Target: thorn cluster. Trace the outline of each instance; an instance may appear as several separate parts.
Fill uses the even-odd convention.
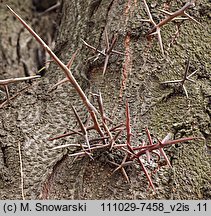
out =
[[[118,54],[122,55],[124,54],[120,52],[113,49],[117,40],[117,36],[115,35],[112,36],[111,42],[110,44],[107,30],[107,27],[105,27],[105,38],[106,46],[102,51],[90,45],[85,41],[82,38],[82,42],[89,48],[98,53],[96,56],[94,56],[95,59],[93,60],[96,61],[99,57],[101,55],[103,55],[105,58],[103,70],[103,74],[104,76],[107,68],[107,67],[109,59],[112,53],[113,54]]]
[[[178,80],[166,81],[161,83],[161,84],[176,83],[180,83],[182,86],[184,91],[187,98],[189,98],[187,90],[185,86],[185,81],[189,81],[195,83],[195,81],[189,78],[191,77],[199,70],[196,70],[189,75],[187,75],[189,70],[190,63],[190,59],[189,57],[188,62],[186,66],[184,75],[183,79]]]
[[[74,108],[74,113],[79,124],[79,130],[71,130],[71,132],[54,137],[48,140],[53,140],[58,139],[69,136],[72,136],[73,139],[75,135],[81,135],[84,139],[84,144],[79,143],[73,144],[68,144],[60,146],[53,148],[53,150],[58,149],[70,147],[77,147],[78,151],[69,156],[76,157],[82,157],[87,155],[93,159],[94,152],[100,149],[116,151],[122,151],[124,154],[124,158],[120,164],[112,161],[107,161],[117,167],[113,172],[114,173],[119,170],[122,172],[125,178],[128,183],[130,182],[129,178],[125,169],[126,166],[134,164],[138,164],[144,172],[152,189],[155,190],[155,188],[150,175],[147,169],[142,161],[146,159],[149,164],[152,160],[152,156],[153,154],[157,155],[158,159],[157,163],[164,159],[169,167],[171,167],[171,164],[163,148],[179,143],[185,142],[196,139],[202,139],[199,137],[190,137],[173,140],[170,140],[170,134],[168,134],[161,142],[158,138],[156,143],[154,144],[148,128],[145,129],[148,141],[146,142],[144,141],[136,146],[132,146],[131,138],[132,136],[132,130],[130,120],[130,115],[129,106],[126,102],[126,120],[125,124],[121,123],[116,126],[112,126],[113,122],[109,119],[109,122],[106,117],[104,111],[102,112],[100,111],[102,119],[102,124],[98,125],[98,129],[94,125],[90,126],[85,126],[82,122],[75,109]],[[89,140],[88,132],[93,130],[99,130],[102,136],[100,137],[93,138]],[[126,141],[120,144],[118,138],[125,131],[127,135]],[[99,108],[103,107],[101,95],[97,95],[100,103]]]
[[[171,165],[164,151],[164,148],[177,143],[185,142],[196,139],[202,139],[199,137],[190,137],[173,140],[170,140],[170,135],[168,134],[161,142],[158,138],[154,144],[148,128],[145,129],[148,141],[136,144],[134,147],[131,140],[132,136],[132,130],[131,126],[129,104],[126,102],[126,112],[125,110],[126,122],[116,124],[109,118],[108,118],[104,108],[101,94],[92,94],[93,99],[97,101],[98,107],[93,106],[75,79],[71,72],[70,67],[71,67],[76,54],[76,52],[66,66],[45,43],[23,19],[19,16],[8,6],[9,9],[13,14],[34,37],[49,54],[54,62],[60,67],[67,77],[55,85],[55,87],[64,82],[69,81],[75,89],[86,107],[90,117],[86,123],[82,121],[76,109],[72,106],[73,112],[80,128],[71,129],[70,132],[48,139],[51,140],[59,139],[68,136],[72,138],[79,136],[83,138],[83,142],[73,143],[55,147],[53,150],[70,147],[77,147],[78,150],[69,156],[74,156],[79,157],[88,156],[93,159],[93,153],[100,149],[106,151],[108,150],[113,151],[120,151],[124,153],[124,158],[120,164],[114,162],[110,162],[117,167],[114,172],[121,170],[125,178],[129,183],[129,178],[124,167],[131,164],[138,164],[144,172],[151,187],[155,190],[152,180],[148,171],[144,164],[145,157],[148,163],[152,158],[152,154],[158,155],[158,162],[162,157],[170,167]],[[106,48],[102,51],[95,48],[83,41],[86,46],[92,49],[101,55],[105,56],[105,60],[103,74],[105,73],[109,58],[112,53],[121,54],[120,52],[113,50],[116,40],[116,36],[114,36],[110,45],[107,32],[107,29],[105,29]],[[161,42],[160,27],[180,15],[186,15],[185,10],[190,7],[193,3],[188,3],[181,9],[173,14],[167,19],[156,25],[151,16],[146,2],[144,0],[150,20],[154,24],[154,28],[148,34],[152,34],[156,32],[159,36]],[[184,79],[178,81],[182,83],[184,89],[184,82],[190,78],[193,74],[187,76],[187,71]],[[119,138],[124,131],[126,134],[126,140],[123,140],[123,136]],[[3,81],[2,84],[7,86],[7,82]]]
[[[161,32],[161,27],[174,20],[180,20],[189,19],[201,25],[200,23],[188,14],[187,15],[186,10],[190,8],[195,6],[195,4],[192,0],[192,2],[187,2],[182,8],[178,10],[173,13],[168,12],[163,10],[160,10],[163,12],[168,16],[162,20],[157,24],[154,21],[149,8],[147,4],[146,0],[143,0],[144,5],[148,16],[150,18],[147,20],[141,20],[143,21],[147,21],[149,22],[154,26],[148,31],[147,36],[149,40],[153,35],[157,35],[159,43],[163,56],[165,56],[164,54],[164,50],[162,41]],[[181,17],[179,16],[184,16],[187,18]]]

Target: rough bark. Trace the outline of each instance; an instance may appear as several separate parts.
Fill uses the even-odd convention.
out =
[[[142,1],[125,0],[121,1],[107,0],[68,1],[64,0],[61,11],[61,21],[56,42],[55,52],[64,62],[68,62],[73,53],[79,48],[79,53],[75,59],[72,71],[78,81],[86,92],[95,92],[99,90],[102,94],[106,112],[116,122],[125,121],[125,104],[127,99],[130,105],[133,131],[133,145],[140,143],[146,136],[143,129],[147,126],[155,137],[164,138],[168,132],[172,132],[176,138],[191,136],[203,136],[209,146],[211,141],[210,120],[210,100],[211,94],[210,83],[210,36],[208,31],[210,27],[209,0],[197,1],[196,7],[187,11],[201,22],[202,26],[196,24],[190,21],[185,21],[180,28],[180,35],[175,44],[168,48],[168,44],[175,29],[173,24],[166,25],[161,31],[166,56],[163,58],[158,44],[155,38],[149,48],[145,35],[151,26],[139,20],[147,17]],[[0,198],[5,199],[21,199],[21,186],[18,147],[20,142],[23,163],[24,185],[24,194],[27,199],[59,199],[211,199],[210,170],[210,158],[205,151],[205,143],[201,141],[192,141],[187,144],[180,144],[167,149],[173,168],[162,166],[158,172],[152,176],[156,189],[156,194],[148,188],[148,182],[143,172],[135,167],[129,167],[127,171],[131,182],[127,184],[121,172],[112,173],[115,168],[107,162],[108,158],[118,160],[122,156],[111,152],[101,152],[94,156],[94,160],[87,158],[75,160],[68,156],[74,149],[53,151],[52,147],[78,141],[67,138],[50,142],[48,138],[65,132],[77,126],[69,103],[73,104],[82,116],[86,117],[86,110],[83,106],[77,94],[70,84],[66,83],[51,92],[53,84],[65,77],[63,73],[52,63],[50,67],[40,81],[34,81],[32,86],[1,110],[0,123],[0,167],[1,171],[0,180]],[[1,4],[1,21],[4,20],[5,30],[1,29],[1,38],[2,65],[0,73],[1,77],[6,78],[14,75],[13,71],[19,71],[15,76],[24,76],[23,67],[16,51],[18,39],[21,53],[21,59],[34,62],[34,46],[37,46],[36,41],[30,40],[32,48],[24,49],[25,37],[31,37],[15,19],[6,10]],[[82,44],[81,38],[90,44],[101,49],[105,47],[105,25],[110,36],[114,33],[118,33],[118,40],[114,48],[126,55],[111,55],[104,78],[102,74],[104,62],[104,58],[100,58],[94,62],[88,59],[94,53]],[[197,69],[199,70],[194,77],[196,83],[186,83],[189,99],[185,95],[181,88],[173,85],[164,86],[159,83],[168,80],[179,79],[183,76],[186,62],[189,56],[191,62],[190,73]],[[158,19],[164,17],[156,10],[163,7],[165,1],[160,1],[154,5],[152,1],[147,1],[154,16]],[[27,18],[30,10],[30,5],[27,0],[23,10],[21,4],[13,3],[18,12],[23,18]],[[169,10],[174,11],[183,6],[184,2],[173,1]],[[18,84],[10,89],[11,93],[15,92],[16,88],[20,89],[26,84]],[[38,21],[33,24],[44,38],[46,31],[42,33],[37,26],[42,26]],[[29,63],[31,71],[37,64]]]

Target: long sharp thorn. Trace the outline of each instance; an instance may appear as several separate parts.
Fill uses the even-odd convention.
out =
[[[85,40],[81,39],[84,44],[89,48],[94,49],[92,50],[97,51],[96,48],[88,44]]]
[[[75,108],[73,108],[75,107],[71,105],[72,109],[77,120],[79,124],[81,130],[83,134],[86,134],[86,130],[81,119],[80,118]]]
[[[97,95],[97,100],[100,112],[102,119],[102,120],[105,124],[106,117],[105,119],[105,114],[103,104],[102,96],[100,92],[99,91],[99,95]]]
[[[186,81],[184,80],[187,80],[187,74],[189,70],[190,64],[190,56],[188,59],[188,62],[186,66],[184,75],[183,79],[182,84]]]
[[[105,36],[106,48],[106,52],[110,49],[109,44],[109,40],[108,36],[107,27],[105,25]]]
[[[6,94],[7,101],[9,104],[10,99],[8,87],[7,85],[4,85],[5,90]]]
[[[70,69],[77,54],[79,50],[78,48],[74,53],[71,58],[67,64],[67,68]]]
[[[146,168],[140,159],[139,157],[138,160],[138,161],[142,168],[150,184],[150,185],[155,192],[155,188],[151,178]]]
[[[188,81],[189,79],[189,78],[195,74],[198,70],[199,69],[196,70],[189,75],[187,77]]]
[[[36,76],[22,77],[18,78],[14,78],[2,80],[0,80],[0,85],[6,85],[11,83],[15,83],[21,81],[25,81],[33,79],[39,78],[42,76],[38,75],[34,75]]]
[[[164,148],[159,148],[160,154],[163,156],[167,163],[169,167],[172,167],[170,162],[164,150],[162,149]],[[170,139],[170,133],[161,141],[158,139],[157,138],[158,141],[161,145]]]
[[[163,57],[165,57],[163,45],[162,40],[160,29],[161,28],[157,28],[158,38],[159,43]]]
[[[92,121],[93,119],[94,126],[93,126],[98,133],[99,133],[101,137],[104,137],[103,131],[101,129],[96,116],[95,114],[96,113],[92,111],[90,114],[92,117]]]
[[[162,148],[159,149],[162,156],[163,156],[167,163],[169,167],[172,167],[170,162],[166,154]]]
[[[166,15],[171,16],[173,14],[169,12],[162,9],[157,9],[160,11],[166,14]]]
[[[34,37],[40,44],[48,53],[52,58],[59,66],[64,72],[66,76],[67,76],[71,83],[74,87],[77,92],[80,96],[88,110],[90,112],[94,111],[97,115],[98,114],[97,110],[95,108],[88,99],[78,83],[72,74],[72,73],[67,67],[64,63],[61,62],[61,61],[55,54],[48,46],[40,37],[40,36],[36,34],[36,33],[22,18],[18,15],[7,5],[8,8],[11,12],[24,26]]]
[[[49,91],[51,91],[60,85],[70,80],[66,77],[65,78],[61,80],[52,86],[51,90]]]
[[[108,51],[108,53],[109,53],[113,52],[113,48],[117,40],[117,36],[115,36],[117,35],[113,36],[112,42],[110,47]]]
[[[89,149],[90,151],[90,146],[88,138],[87,131],[84,125],[77,112],[75,108],[73,108],[75,107],[71,105],[72,108],[78,122],[84,138]],[[90,156],[89,153],[88,155]]]
[[[121,55],[128,55],[121,52],[114,50],[112,50],[112,54],[113,53]]]
[[[74,132],[69,132],[64,134],[58,135],[55,137],[50,138],[47,140],[51,141],[65,137],[70,136],[72,137],[70,138],[75,138],[70,135],[73,135],[77,133]]]
[[[77,49],[75,53],[74,51],[74,53],[69,61],[67,65],[67,68],[70,69],[76,56],[79,49]],[[63,79],[54,85],[53,86],[51,89],[53,90],[54,89],[58,86],[70,80],[66,77],[66,78]]]
[[[146,129],[146,133],[149,141],[149,145],[153,145],[152,139],[149,131],[147,127]],[[148,150],[146,150],[147,160],[149,164],[150,162],[151,158],[150,154]]]
[[[112,172],[114,173],[120,169],[121,169],[122,172],[128,183],[130,182],[129,179],[129,178],[124,168],[124,167],[127,163],[126,160],[128,156],[128,154],[126,154],[123,159],[120,165],[119,165],[115,163],[112,163],[117,166],[119,166]]]
[[[198,24],[202,26],[202,24],[195,19],[185,12],[184,11],[184,15],[188,17],[189,19]]]
[[[89,150],[90,152],[90,142],[89,141],[87,131],[85,135],[84,133],[85,140]],[[91,158],[93,159],[92,156]],[[90,155],[89,154],[89,156],[90,156]]]
[[[130,183],[129,177],[128,176],[124,168],[121,168],[121,170],[124,176],[125,177],[127,182]]]
[[[97,97],[98,101],[97,99],[99,108],[102,118],[102,119],[105,123],[105,120],[110,121],[108,122],[113,123],[113,121],[109,118],[106,116],[104,109],[102,96],[100,92],[99,91],[99,96]]]
[[[111,145],[110,150],[113,148],[114,144],[115,144],[114,139],[111,132],[110,133],[109,129],[105,123],[106,122],[102,122],[105,130],[107,133],[110,139],[110,147]]]
[[[122,132],[124,130],[121,130],[117,132],[117,133],[114,137],[114,141],[116,141],[119,136]]]
[[[111,128],[110,131],[112,131],[123,130],[123,126],[126,125],[122,123],[116,126]],[[113,123],[112,121],[111,123]]]
[[[150,152],[147,150],[146,150],[147,161],[149,164],[151,159]],[[143,146],[146,144],[144,140],[142,144],[143,144]]]
[[[204,138],[200,137],[189,137],[185,138],[182,138],[174,140],[169,140],[163,143],[162,142],[162,147],[168,146],[179,143],[190,141],[198,139],[204,140]]]
[[[186,97],[189,98],[187,90],[184,84],[182,86],[184,90]]]
[[[182,82],[184,80],[171,80],[173,81],[169,81],[161,82],[161,84],[175,83]]]
[[[110,55],[108,53],[105,58],[104,66],[103,71],[103,76],[104,76],[107,68],[108,62]]]
[[[149,141],[150,146],[151,145],[153,145],[152,137],[151,136],[149,131],[147,127],[146,128],[145,130]]]
[[[81,144],[65,144],[63,145],[57,146],[52,148],[51,150],[57,150],[62,148],[66,148],[71,146],[74,147],[81,147]],[[82,145],[84,147],[88,147],[86,145]]]
[[[143,0],[147,13],[149,17],[150,22],[155,26],[156,26],[156,24],[153,19],[151,13],[147,4],[145,0]]]
[[[96,52],[97,52],[102,55],[105,56],[105,53],[88,44],[87,42],[82,39],[81,39],[84,44],[89,48],[92,49]],[[98,58],[98,56],[96,60],[94,60],[95,62]]]

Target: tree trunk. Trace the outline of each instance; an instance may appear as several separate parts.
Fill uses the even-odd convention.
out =
[[[147,141],[145,130],[146,126],[153,135],[153,140],[162,139],[171,131],[174,139],[192,136],[204,137],[206,141],[197,140],[182,144],[178,144],[165,149],[173,168],[160,165],[159,170],[153,170],[152,164],[147,164],[147,169],[151,171],[151,175],[156,191],[151,190],[144,172],[134,164],[125,168],[130,180],[126,182],[124,176],[120,170],[112,172],[117,168],[108,161],[121,162],[123,156],[118,150],[96,152],[93,156],[94,160],[89,157],[73,158],[71,154],[77,152],[77,149],[67,148],[52,150],[52,148],[61,145],[81,142],[80,138],[67,138],[49,141],[49,138],[65,133],[78,126],[71,107],[71,103],[85,122],[88,113],[76,91],[69,82],[64,83],[56,88],[51,87],[65,77],[63,72],[52,62],[42,78],[31,83],[20,83],[9,86],[11,96],[27,85],[27,89],[0,109],[0,198],[5,199],[23,199],[23,194],[26,199],[178,199],[211,199],[210,158],[205,147],[210,145],[211,139],[210,120],[211,114],[210,61],[211,39],[208,31],[210,27],[209,0],[197,1],[195,8],[190,8],[187,12],[201,23],[201,26],[189,20],[185,20],[180,27],[179,36],[171,45],[176,27],[173,22],[161,27],[161,32],[165,54],[163,58],[156,36],[149,42],[146,36],[152,26],[140,20],[148,18],[143,1],[129,0],[103,0],[71,1],[63,0],[60,11],[61,20],[57,24],[59,29],[56,40],[55,53],[64,63],[68,63],[74,52],[78,49],[71,71],[90,99],[90,92],[95,93],[101,92],[106,113],[116,124],[126,122],[125,114],[126,100],[130,107],[132,134],[132,144],[136,146],[141,144],[143,140]],[[0,71],[1,79],[31,75],[29,71],[37,71],[43,63],[35,62],[39,53],[43,54],[43,50],[21,25],[7,10],[1,2],[1,26],[4,21],[4,27],[0,31],[1,70]],[[47,15],[38,16],[35,12],[29,17],[32,5],[27,1],[11,1],[11,6],[23,18],[35,28],[42,38],[51,45],[53,24],[56,15],[52,12]],[[102,51],[106,47],[105,36],[107,31],[110,42],[113,34],[118,36],[114,48],[124,55],[111,53],[105,73],[103,77],[105,57],[101,56],[95,60],[91,57],[97,54],[85,45],[81,39]],[[168,10],[173,12],[181,8],[185,2],[171,1],[147,1],[154,18],[158,22],[166,16],[157,10],[169,6]],[[192,78],[197,82],[185,82],[188,98],[180,84],[160,84],[165,81],[183,79],[188,58],[190,58],[189,74],[199,69]],[[126,133],[119,140],[126,142]],[[22,159],[22,172],[20,172],[20,154]],[[43,30],[43,22],[48,22]],[[21,146],[21,153],[17,150]]]

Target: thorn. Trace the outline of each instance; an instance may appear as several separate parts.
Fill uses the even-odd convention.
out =
[[[193,18],[188,14],[184,11],[186,10],[192,6],[194,6],[196,5],[192,2],[187,2],[182,8],[178,10],[173,13],[168,12],[164,10],[159,10],[161,11],[168,15],[167,17],[162,20],[157,24],[155,22],[152,17],[151,13],[147,4],[145,0],[143,0],[146,11],[149,18],[150,19],[146,21],[150,21],[153,25],[153,27],[148,31],[148,35],[152,35],[157,34],[159,43],[163,57],[165,57],[164,52],[163,46],[162,39],[160,31],[160,28],[166,24],[176,19],[178,19],[183,20],[188,18],[178,18],[178,16],[182,16],[183,15],[187,17],[191,20],[201,25],[198,21]]]
[[[142,169],[144,172],[148,180],[150,185],[155,192],[155,188],[151,178],[146,168],[142,162],[139,157],[137,159],[142,168]]]
[[[81,135],[83,136],[88,147],[90,150],[90,146],[87,132],[86,128],[83,123],[76,110],[74,107],[74,106],[71,105],[71,107],[77,120],[79,124],[79,126],[81,130],[82,134]]]
[[[67,66],[68,69],[70,69],[77,54],[79,50],[78,48],[74,53],[69,61],[66,66]],[[53,86],[49,92],[52,92],[53,90],[54,89],[60,85],[70,80],[66,77],[66,78],[63,79],[54,85]]]
[[[104,56],[105,58],[103,70],[103,76],[104,76],[106,71],[110,56],[112,55],[110,54],[119,54],[123,55],[124,54],[120,52],[113,49],[113,47],[114,47],[117,40],[117,37],[115,36],[113,36],[112,41],[110,44],[107,30],[107,27],[105,27],[105,44],[106,42],[105,48],[101,51],[94,47],[90,45],[85,41],[82,39],[81,39],[84,44],[89,48],[93,50],[98,53],[98,54],[95,60],[94,61],[98,59],[99,56],[98,55],[100,54]]]
[[[81,98],[81,99],[89,112],[94,112],[97,114],[98,114],[97,110],[95,108],[88,99],[78,83],[72,73],[67,67],[55,54],[50,48],[32,28],[19,16],[7,5],[8,8],[12,13],[23,25],[31,34],[46,51],[51,57],[58,66],[62,69],[66,76],[69,80]]]
[[[198,71],[198,69],[194,71],[194,72],[189,75],[187,75],[189,70],[190,62],[190,58],[188,58],[188,62],[186,66],[185,71],[183,78],[184,79],[179,80],[175,80],[169,81],[161,82],[161,84],[176,83],[181,83],[183,89],[187,98],[189,98],[187,90],[185,86],[185,82],[188,81],[196,83],[195,82],[195,81],[189,78],[192,76]]]
[[[126,162],[128,156],[126,153],[125,155],[121,163],[122,164],[118,164],[114,162],[108,161],[109,162],[114,165],[118,167],[112,172],[113,175],[116,171],[121,170],[121,171],[123,174],[127,182],[130,183],[129,177],[128,176],[126,172],[124,167],[131,164],[133,162],[131,161]]]

